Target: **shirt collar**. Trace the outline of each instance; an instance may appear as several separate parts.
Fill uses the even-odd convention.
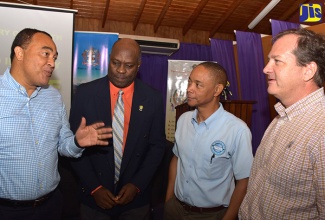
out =
[[[211,115],[204,121],[200,123],[204,123],[205,125],[208,129],[214,125],[218,120],[221,116],[224,111],[225,111],[222,104],[219,101],[219,108]],[[194,123],[198,124],[197,119],[197,115],[198,111],[199,110],[195,109],[192,114],[192,117],[191,122],[194,126]]]
[[[7,81],[9,86],[17,90],[18,91],[22,91],[23,93],[27,95],[27,93],[25,87],[19,84],[12,76],[10,72],[11,67],[8,67],[5,72],[4,75],[5,80]],[[36,87],[36,91],[39,92],[41,88],[42,87]]]
[[[113,94],[114,96],[118,96],[118,92],[121,90],[127,95],[133,93],[134,89],[134,82],[127,87],[123,88],[119,88],[115,86],[110,82],[109,83],[111,94]]]
[[[298,115],[302,114],[312,107],[313,106],[315,102],[316,102],[324,98],[324,89],[323,87],[319,89],[300,100],[289,107],[287,108],[284,107],[281,102],[276,103],[274,107],[275,107],[275,109],[281,117],[287,117],[289,121],[290,120],[294,117]]]

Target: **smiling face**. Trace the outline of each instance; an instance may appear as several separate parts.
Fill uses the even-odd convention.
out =
[[[302,96],[302,89],[305,85],[304,74],[306,71],[306,67],[298,66],[297,63],[296,56],[292,52],[296,47],[297,39],[297,35],[290,34],[282,37],[277,40],[274,44],[269,54],[269,62],[265,67],[263,71],[267,76],[268,80],[268,93],[275,96],[277,98],[287,107],[298,101]]]
[[[135,80],[140,64],[140,49],[138,45],[134,40],[128,39],[119,39],[114,45],[110,56],[110,60],[108,74],[109,79],[116,87],[120,88],[124,88],[128,86]]]
[[[18,82],[25,87],[29,94],[34,91],[36,87],[43,87],[48,85],[50,78],[55,67],[55,61],[58,55],[55,43],[53,41],[50,37],[45,34],[41,33],[35,33],[31,39],[30,43],[25,47],[16,46],[14,50],[16,59],[13,64],[13,74]],[[20,67],[16,69],[16,65]]]

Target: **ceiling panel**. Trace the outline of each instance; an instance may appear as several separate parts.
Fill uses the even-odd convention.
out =
[[[303,3],[316,2],[321,0],[313,0],[313,2],[306,0],[281,0],[252,31],[246,27],[256,16],[271,0],[67,0],[58,0],[54,1],[44,0],[27,0],[23,1],[9,0],[3,2],[22,3],[61,8],[74,9],[78,10],[77,17],[100,19],[104,23],[108,21],[120,21],[133,23],[135,30],[138,24],[149,24],[154,26],[155,32],[161,26],[177,27],[182,29],[184,36],[190,29],[208,31],[212,34],[219,33],[231,34],[234,30],[249,31],[264,34],[271,34],[269,19],[289,21],[294,15],[299,14],[299,5]],[[321,4],[324,5],[324,0]]]

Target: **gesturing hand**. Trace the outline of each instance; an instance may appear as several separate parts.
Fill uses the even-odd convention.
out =
[[[86,118],[82,117],[80,125],[75,135],[76,138],[78,143],[81,147],[85,147],[97,145],[108,145],[108,142],[109,143],[107,139],[112,138],[112,128],[108,127],[103,127],[106,125],[102,122],[94,123],[94,124],[87,126],[86,125]]]

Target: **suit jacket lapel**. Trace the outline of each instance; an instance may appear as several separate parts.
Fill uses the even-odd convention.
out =
[[[95,99],[95,110],[94,114],[98,114],[98,118],[104,122],[106,127],[107,126],[112,126],[111,102],[109,84],[108,78],[107,76],[103,78],[103,79],[98,86],[98,88],[93,88],[98,90]],[[100,148],[104,151],[110,151],[111,149],[112,154],[108,154],[108,158],[107,160],[109,164],[111,170],[114,170],[115,168],[114,160],[113,141],[111,138],[109,141],[109,146]]]
[[[108,76],[104,77],[99,86],[95,102],[95,107],[96,111],[95,114],[98,114],[98,118],[102,120],[104,122],[106,126],[110,126],[112,125],[111,108],[111,103],[110,95],[109,82],[107,77]]]
[[[136,82],[138,81],[136,79],[135,83],[134,92],[133,96],[131,114],[129,128],[125,146],[121,168],[120,173],[122,174],[128,163],[133,154],[134,151],[136,147],[135,143],[137,143],[137,139],[140,138],[139,135],[140,128],[141,124],[144,120],[143,119],[145,116],[145,112],[144,112],[140,110],[140,106],[146,107],[147,100],[145,92],[142,89]]]

